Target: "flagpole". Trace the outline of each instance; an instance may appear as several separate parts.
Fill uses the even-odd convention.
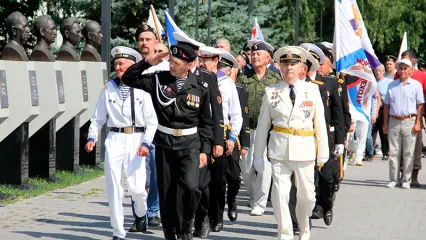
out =
[[[340,30],[339,27],[340,15],[338,11],[339,11],[338,4],[338,0],[336,0],[334,1],[335,9],[335,23],[334,38],[334,42],[333,46],[335,51],[334,55],[334,59],[333,59],[336,70],[336,77],[339,78],[339,72],[337,72],[337,59],[339,59],[340,55],[340,34],[338,34]]]
[[[158,19],[156,15],[154,7],[151,4],[150,7],[153,18],[156,30],[158,39],[160,43],[164,43],[162,41],[161,33],[158,21],[157,21]]]

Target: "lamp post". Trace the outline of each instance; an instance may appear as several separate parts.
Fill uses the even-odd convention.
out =
[[[208,34],[207,43],[210,44],[211,40],[211,8],[212,0],[208,0]]]
[[[299,45],[299,26],[300,10],[300,0],[296,0],[296,11],[295,28],[295,44],[298,45]]]
[[[169,13],[172,19],[174,20],[174,14],[175,16],[174,12],[175,2],[174,0],[169,0],[168,9],[169,7]]]

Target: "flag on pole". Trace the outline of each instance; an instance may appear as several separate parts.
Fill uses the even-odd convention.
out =
[[[251,32],[251,39],[249,40],[264,41],[264,38],[261,30],[259,25],[257,21],[257,18],[255,18],[255,22],[253,26],[253,28]]]
[[[399,53],[397,57],[398,57],[398,61],[401,60],[401,55],[404,51],[408,50],[408,47],[407,34],[408,33],[404,32],[402,40],[400,47]]]
[[[189,38],[176,24],[167,11],[165,9],[164,14],[165,12],[166,33],[169,45],[169,47],[176,44],[176,40],[173,35],[173,32],[178,32],[185,36],[185,37]]]
[[[370,122],[371,101],[368,100],[374,95],[377,83],[371,67],[381,65],[375,54],[365,28],[356,0],[335,0],[335,25],[333,51],[335,58],[335,62],[336,72],[340,72],[359,77],[359,79],[353,83],[347,85],[352,119],[366,122]]]
[[[154,29],[156,29],[158,33],[159,31],[160,36],[159,37],[163,40],[165,39],[166,35],[166,33],[163,28],[155,12],[153,14],[153,7],[152,10],[149,11],[149,17],[147,23],[150,26]],[[152,5],[151,6],[152,8]]]

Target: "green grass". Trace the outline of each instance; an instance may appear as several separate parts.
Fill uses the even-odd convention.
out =
[[[4,194],[8,196],[4,201],[0,201],[0,205],[6,204],[10,204],[25,199],[37,196],[59,189],[82,183],[99,177],[103,175],[103,170],[96,168],[92,168],[81,166],[80,168],[86,173],[82,174],[79,174],[67,171],[56,171],[56,177],[63,181],[57,182],[49,182],[43,179],[35,178],[30,178],[28,183],[35,186],[35,188],[30,190],[20,189],[19,187],[11,185],[0,185],[0,194]],[[96,194],[98,191],[98,189],[94,189],[93,191],[85,194]]]

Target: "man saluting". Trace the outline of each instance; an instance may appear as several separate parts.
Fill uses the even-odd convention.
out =
[[[194,50],[186,44],[179,43],[170,47],[172,55],[170,59],[170,71],[162,71],[147,75],[140,74],[152,65],[158,64],[168,53],[160,53],[146,58],[126,71],[122,79],[125,84],[129,86],[142,89],[150,93],[159,122],[158,130],[154,138],[154,142],[156,146],[157,167],[161,217],[165,239],[176,239],[176,233],[180,235],[182,240],[192,239],[191,226],[200,196],[198,185],[200,168],[207,165],[207,156],[211,150],[211,142],[213,138],[213,123],[209,108],[210,101],[208,84],[202,81],[200,76],[189,71],[197,55]]]

